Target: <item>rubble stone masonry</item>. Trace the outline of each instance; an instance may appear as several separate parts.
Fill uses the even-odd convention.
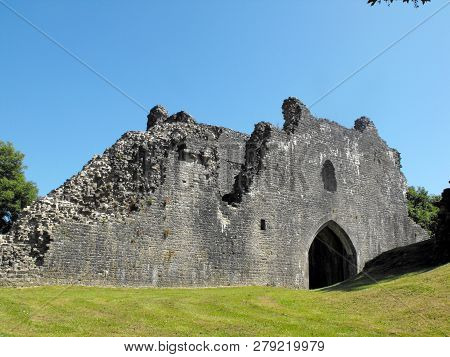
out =
[[[308,288],[309,275],[308,258],[309,247],[324,226],[333,231],[354,254],[355,271],[360,271],[366,262],[385,251],[429,238],[425,232],[408,218],[405,199],[406,181],[400,170],[400,155],[380,138],[373,123],[365,117],[356,120],[354,128],[348,129],[334,122],[314,118],[298,99],[289,98],[283,103],[284,127],[279,129],[269,123],[259,122],[250,136],[227,129],[198,123],[184,111],[171,116],[158,105],[149,112],[147,131],[126,133],[100,156],[95,156],[82,170],[59,187],[24,210],[8,234],[0,237],[0,285],[73,284],[131,286],[174,286],[269,285]]]

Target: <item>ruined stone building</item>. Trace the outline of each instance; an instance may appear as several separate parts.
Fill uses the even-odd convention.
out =
[[[127,132],[100,156],[96,156],[76,175],[26,209],[8,234],[0,237],[0,284],[65,284],[69,283],[134,286],[174,286],[270,285],[304,288],[316,288],[339,282],[359,272],[367,261],[385,251],[429,238],[424,231],[408,218],[405,199],[406,181],[400,170],[400,155],[380,138],[373,123],[365,117],[356,120],[354,128],[348,129],[334,122],[314,118],[300,100],[289,98],[283,102],[284,127],[279,129],[267,122],[259,122],[250,136],[225,128],[196,123],[185,111],[169,116],[164,108],[157,106],[150,111],[147,130]]]

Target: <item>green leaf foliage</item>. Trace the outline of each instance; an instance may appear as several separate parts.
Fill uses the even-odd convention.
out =
[[[439,202],[441,197],[438,195],[430,195],[425,188],[421,187],[414,188],[416,187],[410,186],[407,191],[407,199],[408,213],[411,218],[418,224],[423,228],[429,232],[433,237],[436,229],[437,217],[439,209],[436,205],[437,202]]]
[[[401,1],[404,3],[410,3],[414,4],[415,7],[418,7],[420,2],[423,5],[427,4],[425,3],[432,1],[430,0],[369,0],[366,2],[372,6],[383,1],[389,4],[389,5],[395,1]]]
[[[37,198],[38,190],[34,183],[26,180],[24,173],[25,167],[23,163],[24,154],[18,151],[13,147],[12,143],[0,141],[0,211],[8,210],[15,216],[25,207],[32,203]]]

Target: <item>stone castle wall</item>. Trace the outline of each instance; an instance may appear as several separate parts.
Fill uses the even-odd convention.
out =
[[[400,158],[397,151],[388,147],[379,136],[372,122],[366,118],[359,118],[351,130],[327,120],[314,118],[303,104],[293,97],[283,103],[284,129],[279,129],[268,123],[258,123],[250,137],[230,130],[196,123],[190,116],[182,112],[169,117],[162,107],[155,107],[149,115],[148,131],[144,132],[129,132],[101,156],[90,161],[80,173],[28,209],[0,245],[0,279],[4,282],[55,283],[76,283],[106,285],[163,286],[273,285],[308,288],[308,253],[310,245],[322,227],[329,226],[349,238],[355,250],[357,270],[361,270],[366,262],[385,251],[428,238],[424,232],[407,217],[405,196],[406,182],[400,170]]]

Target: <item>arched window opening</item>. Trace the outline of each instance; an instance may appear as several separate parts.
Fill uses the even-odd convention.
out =
[[[330,192],[336,192],[337,188],[337,184],[334,166],[330,160],[326,160],[323,165],[321,173],[322,179],[324,185],[324,189]]]

